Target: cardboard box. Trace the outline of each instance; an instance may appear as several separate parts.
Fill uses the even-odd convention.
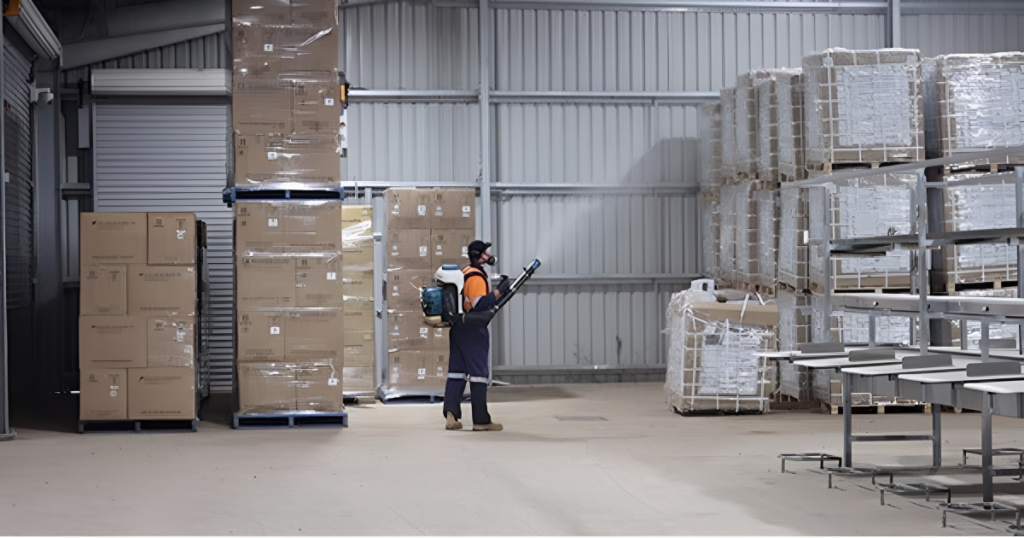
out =
[[[80,213],[80,263],[83,267],[92,264],[116,264],[145,263],[147,259],[147,250],[146,213]]]
[[[430,244],[430,229],[393,229],[388,232],[387,259],[389,271],[398,270],[433,270]]]
[[[423,365],[426,376],[426,383],[429,388],[433,390],[443,391],[447,380],[448,368],[448,355],[447,351],[435,350],[427,350],[423,356]]]
[[[296,306],[300,308],[332,308],[341,309],[343,305],[343,289],[340,257],[327,258],[323,257],[303,257],[296,260],[294,280],[295,284]]]
[[[344,355],[344,336],[343,317],[340,310],[308,310],[288,312],[286,316],[285,357],[290,361],[316,361],[327,360],[341,362]]]
[[[296,386],[295,365],[291,363],[271,362],[254,362],[252,363],[238,363],[237,368],[238,396],[238,412],[244,414],[272,413],[292,411],[296,410]]]
[[[235,254],[238,259],[258,253],[283,253],[285,242],[285,211],[289,204],[263,201],[257,202],[242,201],[236,203],[235,232]]]
[[[147,367],[147,345],[146,318],[129,316],[81,316],[79,320],[79,370],[114,368]]]
[[[291,25],[291,0],[232,0],[231,4],[233,21],[237,24],[243,23],[269,25]]]
[[[341,222],[343,230],[367,222],[372,222],[373,211],[371,206],[366,205],[360,206],[347,206],[342,206]]]
[[[346,332],[355,331],[368,331],[372,332],[374,330],[375,316],[373,310],[350,310],[346,309],[343,311],[344,327]]]
[[[236,283],[237,303],[239,310],[249,310],[259,308],[290,308],[296,306],[296,278],[295,259],[290,257],[256,255],[242,258],[236,268]]]
[[[343,390],[346,395],[355,394],[362,394],[373,395],[375,388],[374,368],[370,366],[343,366]]]
[[[299,71],[321,71],[330,70],[338,66],[338,28],[334,26],[323,27],[268,24],[236,24],[232,28],[233,52],[235,59],[261,59],[268,63],[275,64],[274,71],[278,72]]]
[[[705,320],[718,322],[726,321],[751,325],[777,325],[779,321],[779,314],[776,305],[759,305],[735,303],[700,302],[690,304],[695,316]]]
[[[338,151],[340,144],[336,137],[329,140],[305,140],[287,139],[282,146],[270,146],[260,147],[258,142],[242,136],[236,136],[235,159],[235,185],[257,185],[269,183],[297,183],[311,185],[335,185],[340,183],[340,155]]]
[[[428,209],[431,204],[430,190],[389,188],[387,192],[387,224],[389,232],[400,229],[428,229],[431,225],[431,215]]]
[[[293,100],[293,123],[294,133],[298,136],[328,136],[333,137],[339,134],[341,113],[340,85],[335,75],[334,80],[326,82],[318,82],[310,81],[296,82]],[[337,39],[335,33],[334,42],[334,52],[337,57]]]
[[[386,288],[388,309],[411,311],[421,308],[420,299],[420,288],[431,285],[433,281],[433,271],[423,270],[388,270],[387,275],[387,283]]]
[[[430,195],[431,228],[474,230],[476,223],[475,213],[476,199],[475,189],[435,189]]]
[[[359,297],[372,299],[374,295],[374,273],[371,271],[350,271],[345,268],[342,273],[342,292],[345,297]]]
[[[342,310],[346,312],[366,312],[372,315],[375,311],[374,302],[374,298],[364,297],[345,296],[343,302],[344,305]]]
[[[342,206],[342,239],[344,272],[357,271],[373,272],[375,266],[373,228],[372,223],[372,206]]]
[[[372,331],[362,331],[360,332],[346,332],[344,336],[345,340],[343,364],[347,366],[354,366],[371,367],[375,365],[375,352]]]
[[[388,349],[427,349],[431,343],[430,327],[424,324],[422,313],[410,312],[388,312]]]
[[[148,265],[194,265],[196,261],[197,244],[196,227],[196,218],[194,213],[148,213]]]
[[[83,265],[81,273],[80,292],[80,316],[124,316],[127,312],[128,297],[127,292],[128,286],[127,265]]]
[[[237,317],[237,337],[236,350],[238,362],[280,362],[284,360],[286,343],[285,335],[287,314],[282,312],[262,311],[239,311]]]
[[[428,386],[428,381],[424,353],[420,351],[398,350],[389,353],[388,376],[387,380],[390,388],[397,389],[418,389]]]
[[[173,316],[190,317],[196,315],[198,290],[195,266],[151,266],[134,264],[128,266],[128,315],[145,316]]]
[[[195,380],[195,371],[191,368],[130,368],[128,372],[128,420],[166,419],[189,420],[196,418],[195,403],[196,399]]]
[[[337,3],[333,0],[291,0],[290,7],[291,24],[296,25],[311,26],[315,28],[325,28],[338,25]],[[337,59],[334,59],[332,65],[337,65]]]
[[[338,412],[344,411],[343,396],[343,373],[340,360],[300,361],[297,366],[296,373],[296,407],[297,411]]]
[[[80,376],[80,392],[79,396],[80,404],[79,420],[127,420],[127,369],[82,369]]]
[[[236,150],[240,143],[238,135],[270,135],[281,139],[293,132],[293,116],[291,108],[294,97],[293,81],[278,79],[277,67],[258,59],[235,58],[233,74],[232,116],[235,135]]]
[[[475,231],[471,229],[440,229],[434,228],[431,235],[432,260],[431,267],[438,268],[444,264],[454,264],[462,267],[469,264],[468,245],[475,240]]]
[[[341,217],[341,202],[337,200],[311,200],[299,202],[287,202],[283,204],[285,232],[284,238],[286,251],[292,253],[336,253],[342,251],[342,233],[337,223]]]
[[[148,367],[154,368],[159,367],[193,367],[194,363],[197,339],[196,324],[196,318],[192,317],[166,318],[156,317],[148,319],[146,324],[147,328]]]

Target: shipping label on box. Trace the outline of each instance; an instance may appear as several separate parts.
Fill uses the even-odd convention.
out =
[[[187,317],[175,318],[165,318],[157,317],[148,319],[147,328],[148,367],[194,367],[196,337],[196,318]]]
[[[198,292],[195,266],[162,266],[128,265],[128,309],[129,315],[144,316],[175,316],[188,317],[196,315],[197,299]]]
[[[82,266],[93,264],[116,264],[147,263],[147,234],[146,227],[147,213],[81,213],[80,218],[80,262]]]
[[[147,366],[147,347],[146,318],[130,316],[81,316],[79,320],[79,366],[81,370],[92,369],[142,367]]]
[[[421,307],[420,288],[431,285],[433,281],[433,271],[425,270],[388,270],[387,275],[387,286],[386,290],[389,309],[411,311]]]
[[[430,195],[431,228],[438,229],[455,229],[474,230],[476,225],[475,212],[476,198],[474,189],[434,189]]]
[[[287,314],[282,312],[262,311],[240,311],[237,316],[237,358],[239,362],[279,362],[285,359],[285,321]]]
[[[431,225],[431,198],[429,190],[389,188],[387,192],[387,224],[389,230],[406,229],[429,229]]]
[[[127,265],[83,265],[81,274],[80,305],[80,316],[121,316],[127,313],[128,298],[127,293],[128,288]]]
[[[288,312],[285,317],[286,330],[285,345],[285,356],[288,361],[295,361],[332,360],[340,362],[344,352],[344,334],[343,317],[340,310],[308,310]]]
[[[341,261],[338,257],[329,258],[321,257],[303,257],[296,260],[295,271],[296,306],[300,308],[332,308],[341,309],[343,305],[343,289],[342,284]]]
[[[80,420],[124,420],[128,418],[127,413],[128,402],[127,397],[127,369],[110,369],[92,368],[82,370],[80,376]]]
[[[297,364],[296,377],[297,410],[302,411],[333,412],[339,412],[344,409],[343,400],[343,389],[341,361],[337,359],[327,359],[329,360],[301,361]]]
[[[387,260],[389,270],[432,270],[432,253],[429,229],[399,229],[388,231]]]
[[[128,370],[128,419],[133,420],[160,419],[172,419],[187,420],[194,419],[196,415],[195,402],[195,371],[191,368],[133,368]]]
[[[194,265],[196,261],[197,243],[195,213],[148,213],[148,265]]]
[[[290,257],[257,255],[242,258],[236,268],[236,281],[238,309],[245,310],[264,308],[274,309],[295,307],[296,302],[296,278],[295,259]]]
[[[271,413],[296,410],[296,386],[295,365],[291,363],[271,362],[255,362],[251,363],[238,363],[237,368],[239,413],[243,414],[266,413]]]
[[[431,267],[437,268],[444,264],[454,264],[461,267],[469,264],[468,246],[475,238],[475,231],[471,229],[433,229],[431,234],[432,258]]]

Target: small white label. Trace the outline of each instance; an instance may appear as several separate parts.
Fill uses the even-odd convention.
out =
[[[400,215],[400,206],[397,204],[395,204],[393,208],[392,213],[394,215]]]
[[[420,334],[426,336],[429,334],[429,329],[425,327],[421,328],[420,329]]]
[[[186,230],[176,230],[178,240],[182,240],[185,239],[186,234]]]
[[[273,44],[264,44],[264,48],[263,46],[265,52],[271,52],[275,49],[274,48]]]
[[[275,151],[269,151],[268,150],[267,155],[268,160],[277,160],[278,158],[278,153]]]
[[[279,335],[280,333],[280,327],[271,327],[270,330],[270,334],[275,335]]]
[[[468,258],[468,246],[463,246],[462,249],[462,257],[464,257]]]
[[[425,257],[429,254],[428,247],[426,246],[420,246],[419,250],[420,252],[420,257]]]
[[[463,217],[470,217],[472,209],[471,206],[463,206],[462,209]]]
[[[327,280],[332,281],[338,280],[337,279],[337,274],[334,272],[328,272],[327,275]]]
[[[435,207],[435,216],[443,216],[443,206],[439,205]]]
[[[421,368],[417,370],[418,375],[426,375],[426,370],[425,368]]]
[[[268,218],[268,227],[278,227],[278,219],[274,218],[270,218],[269,220]]]
[[[339,380],[336,378],[330,378],[328,381],[328,385],[331,386],[337,386]]]
[[[418,215],[421,216],[426,216],[427,212],[426,205],[419,205],[417,208]]]
[[[325,98],[324,102],[325,106],[329,107],[333,107],[336,101],[332,98]]]
[[[110,396],[113,397],[117,397],[117,391],[115,390],[111,390],[110,392]]]

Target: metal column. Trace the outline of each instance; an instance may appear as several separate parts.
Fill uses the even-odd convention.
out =
[[[1015,176],[1015,195],[1016,223],[1017,227],[1024,227],[1024,167],[1018,166],[1014,168]],[[1024,354],[1024,325],[1018,325],[1018,349],[1020,353]],[[1024,247],[1018,243],[1017,248],[1017,265],[1018,269],[1024,266]],[[1020,277],[1018,273],[1018,277],[1017,298],[1024,298],[1024,288],[1020,284]],[[967,340],[964,336],[963,328],[966,324],[962,322],[962,340]]]
[[[0,357],[0,440],[15,438],[15,432],[11,429],[9,411],[8,352],[7,315],[7,274],[6,255],[7,251],[6,236],[6,186],[0,183],[0,300],[2,304],[0,310]],[[0,173],[6,170],[5,158],[4,117],[0,113]],[[4,55],[0,52],[0,92],[4,86]],[[3,38],[3,25],[0,23],[0,42]]]
[[[982,458],[983,502],[993,502],[992,450],[992,410],[994,397],[991,393],[983,392],[982,427]]]
[[[853,468],[852,457],[852,397],[851,392],[852,374],[846,373],[842,373],[842,390],[843,418],[844,438],[843,467]]]

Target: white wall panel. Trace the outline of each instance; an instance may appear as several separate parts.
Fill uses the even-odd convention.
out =
[[[902,46],[910,48],[919,48],[925,57],[959,53],[987,53],[1024,50],[1024,35],[1020,35],[1020,29],[1024,27],[1024,15],[1006,14],[991,15],[977,14],[968,15],[944,14],[942,15],[919,15],[905,16],[901,18]]]

